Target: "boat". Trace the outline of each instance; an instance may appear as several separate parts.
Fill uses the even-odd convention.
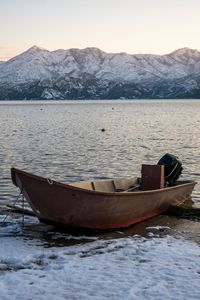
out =
[[[161,187],[142,188],[142,177],[147,177],[144,173],[141,178],[131,177],[119,179],[99,180],[74,182],[66,184],[36,175],[30,173],[16,168],[11,168],[11,175],[14,185],[18,187],[25,198],[40,221],[44,223],[57,225],[72,228],[103,229],[111,229],[124,228],[136,223],[152,218],[161,214],[167,210],[170,206],[178,206],[190,198],[195,184],[194,181],[176,181],[170,184],[163,183],[161,179]],[[154,171],[158,169],[162,173],[164,165],[154,165]],[[155,186],[155,177],[153,181]]]

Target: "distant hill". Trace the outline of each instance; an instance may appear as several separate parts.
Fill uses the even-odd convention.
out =
[[[34,46],[25,52],[13,58],[6,62],[0,62],[0,99],[94,99],[145,98],[149,99],[154,98],[200,98],[200,52],[187,48],[180,49],[166,55],[138,54],[133,55],[125,53],[106,53],[97,48],[75,49],[50,51]]]

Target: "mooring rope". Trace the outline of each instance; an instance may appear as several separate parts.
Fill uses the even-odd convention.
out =
[[[25,214],[24,213],[24,196],[22,193],[22,227],[24,227]]]
[[[7,212],[7,213],[2,221],[0,221],[1,226],[3,224],[5,224],[6,220],[8,217],[9,216],[10,216],[9,212]],[[24,190],[21,190],[15,201],[13,205],[14,207],[16,205],[21,195],[23,195],[22,192]],[[24,204],[24,199],[23,200],[23,206]],[[24,196],[22,197],[24,198]]]

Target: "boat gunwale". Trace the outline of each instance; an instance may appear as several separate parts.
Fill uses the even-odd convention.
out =
[[[11,169],[11,175],[13,184],[18,187],[14,178],[13,173],[20,173],[31,178],[34,178],[41,181],[49,183],[48,182],[49,179],[51,183],[48,184],[51,186],[56,185],[65,188],[84,193],[100,195],[105,196],[122,196],[124,197],[136,195],[144,195],[156,193],[161,193],[165,191],[179,189],[180,187],[192,185],[196,185],[198,183],[192,180],[179,181],[181,184],[173,186],[169,186],[164,188],[159,189],[134,191],[133,192],[129,191],[123,191],[117,192],[119,191],[113,192],[108,192],[93,190],[86,189],[79,187],[74,186],[69,183],[64,183],[56,181],[47,177],[47,178],[27,172],[13,167]],[[107,179],[108,181],[111,180],[115,180],[113,179]],[[84,182],[86,181],[81,181]]]

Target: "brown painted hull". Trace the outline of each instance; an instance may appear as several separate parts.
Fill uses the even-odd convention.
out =
[[[160,189],[148,191],[123,192],[101,192],[83,189],[66,184],[47,180],[46,178],[40,177],[17,169],[11,168],[12,182],[19,187],[26,199],[29,203],[39,220],[43,222],[58,224],[63,226],[72,227],[99,229],[109,229],[126,227],[158,215],[165,211],[170,205],[180,205],[191,197],[195,182],[181,182],[176,186]]]

